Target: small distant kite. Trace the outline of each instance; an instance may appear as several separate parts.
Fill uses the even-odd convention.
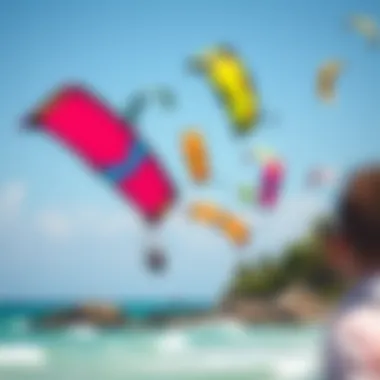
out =
[[[254,201],[264,208],[272,208],[276,205],[279,198],[285,177],[285,168],[282,161],[273,150],[265,147],[255,147],[248,152],[248,158],[259,165],[261,170],[261,176],[258,188],[247,186],[241,186],[239,189],[239,197],[242,202],[246,203]]]
[[[369,43],[374,45],[378,45],[380,41],[380,32],[377,23],[370,16],[357,14],[350,17],[350,27],[362,36],[367,39]]]
[[[219,46],[206,53],[191,60],[191,67],[197,71],[203,73],[207,78],[210,84],[221,101],[228,114],[231,123],[238,134],[243,135],[255,129],[259,122],[261,117],[261,102],[259,96],[248,71],[243,62],[231,48],[226,46]]]
[[[308,187],[313,188],[318,188],[326,186],[333,184],[337,181],[338,177],[338,173],[331,168],[325,167],[316,167],[311,170],[308,174],[306,179],[306,183]]]
[[[206,224],[217,225],[220,223],[220,208],[216,204],[209,202],[196,202],[191,206],[190,211],[190,216],[195,220]]]
[[[165,87],[158,87],[150,89],[138,91],[132,95],[126,106],[124,113],[126,120],[131,123],[138,123],[141,116],[146,109],[150,103],[154,103],[156,102],[166,109],[170,111],[174,109],[176,105],[176,99],[175,95],[169,88]]]
[[[210,167],[208,153],[205,140],[202,134],[195,130],[190,130],[183,133],[182,140],[182,152],[188,172],[191,177],[193,181],[199,184],[206,182],[209,178],[210,174]]]
[[[196,202],[190,207],[189,214],[192,219],[198,222],[204,223],[218,229],[233,243],[237,246],[244,246],[250,241],[250,231],[248,225],[238,217],[218,206],[212,203],[204,202]]]
[[[261,173],[261,178],[260,185],[258,193],[258,201],[261,207],[266,208],[272,208],[276,206],[279,199],[280,195],[283,185],[285,174],[285,169],[283,163],[278,159],[273,159],[263,165]]]
[[[342,71],[343,67],[342,61],[332,60],[325,63],[319,68],[317,76],[317,93],[319,97],[323,102],[327,103],[331,103],[335,99],[336,95],[336,84]]]
[[[238,190],[238,192],[239,200],[243,203],[248,205],[250,204],[251,205],[254,203],[255,199],[255,192],[254,188],[248,185],[241,185]]]

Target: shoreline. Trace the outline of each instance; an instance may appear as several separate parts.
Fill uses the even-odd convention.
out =
[[[84,303],[80,305],[57,310],[53,312],[47,312],[34,318],[33,327],[40,329],[51,329],[74,325],[89,325],[102,328],[134,327],[139,328],[188,326],[208,323],[213,324],[225,321],[233,321],[248,325],[259,324],[263,325],[274,324],[283,324],[294,325],[323,323],[331,308],[329,304],[301,286],[294,286],[273,297],[264,298],[254,297],[226,297],[215,307],[205,310],[186,308],[184,302],[182,310],[177,304],[177,309],[169,310],[159,309],[139,318],[134,316],[126,310],[111,303]]]

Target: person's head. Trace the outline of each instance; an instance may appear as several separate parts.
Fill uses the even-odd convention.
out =
[[[363,168],[354,173],[348,182],[339,200],[334,221],[329,230],[327,235],[326,244],[328,259],[333,268],[345,276],[356,276],[366,274],[371,272],[380,271],[380,165],[371,166]]]

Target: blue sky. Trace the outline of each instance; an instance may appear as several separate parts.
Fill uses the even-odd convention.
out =
[[[20,118],[54,87],[68,81],[79,81],[92,85],[117,108],[121,108],[131,93],[146,86],[163,83],[172,87],[178,95],[179,108],[170,114],[153,105],[145,113],[139,129],[161,157],[180,189],[183,202],[192,199],[215,199],[248,218],[254,229],[254,243],[240,254],[254,256],[265,251],[274,251],[305,229],[309,222],[330,203],[334,192],[306,193],[303,184],[305,175],[312,166],[327,164],[345,171],[362,162],[379,158],[380,51],[369,47],[362,38],[348,30],[346,17],[355,12],[370,14],[380,22],[380,3],[376,0],[290,1],[155,1],[10,1],[0,2],[0,95],[1,99],[0,158],[0,294],[9,297],[41,297],[45,298],[74,297],[217,297],[230,278],[239,253],[220,236],[200,226],[187,225],[180,206],[162,226],[160,239],[172,261],[171,270],[163,280],[146,275],[141,263],[145,228],[136,215],[95,175],[89,172],[70,154],[44,135],[20,132]],[[204,80],[186,72],[186,60],[190,55],[224,40],[238,49],[254,76],[262,96],[265,111],[275,116],[276,122],[239,141],[233,137],[226,118]],[[255,184],[258,172],[254,165],[242,166],[241,157],[243,150],[256,145],[269,146],[284,157],[288,168],[288,175],[281,206],[271,215],[263,215],[258,209],[240,205],[234,193],[235,185],[244,182]],[[197,189],[190,183],[180,157],[179,138],[185,127],[196,125],[202,129],[209,143],[215,177],[226,186]],[[322,105],[314,95],[315,73],[319,65],[330,58],[342,59],[348,65],[339,82],[337,104],[332,107]]]

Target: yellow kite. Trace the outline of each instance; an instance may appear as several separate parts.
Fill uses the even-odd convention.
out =
[[[253,130],[258,125],[261,115],[261,108],[260,99],[258,94],[247,70],[242,61],[232,49],[224,46],[220,46],[192,60],[192,65],[196,70],[205,74],[212,87],[226,109],[230,120],[236,131],[241,135]]]

